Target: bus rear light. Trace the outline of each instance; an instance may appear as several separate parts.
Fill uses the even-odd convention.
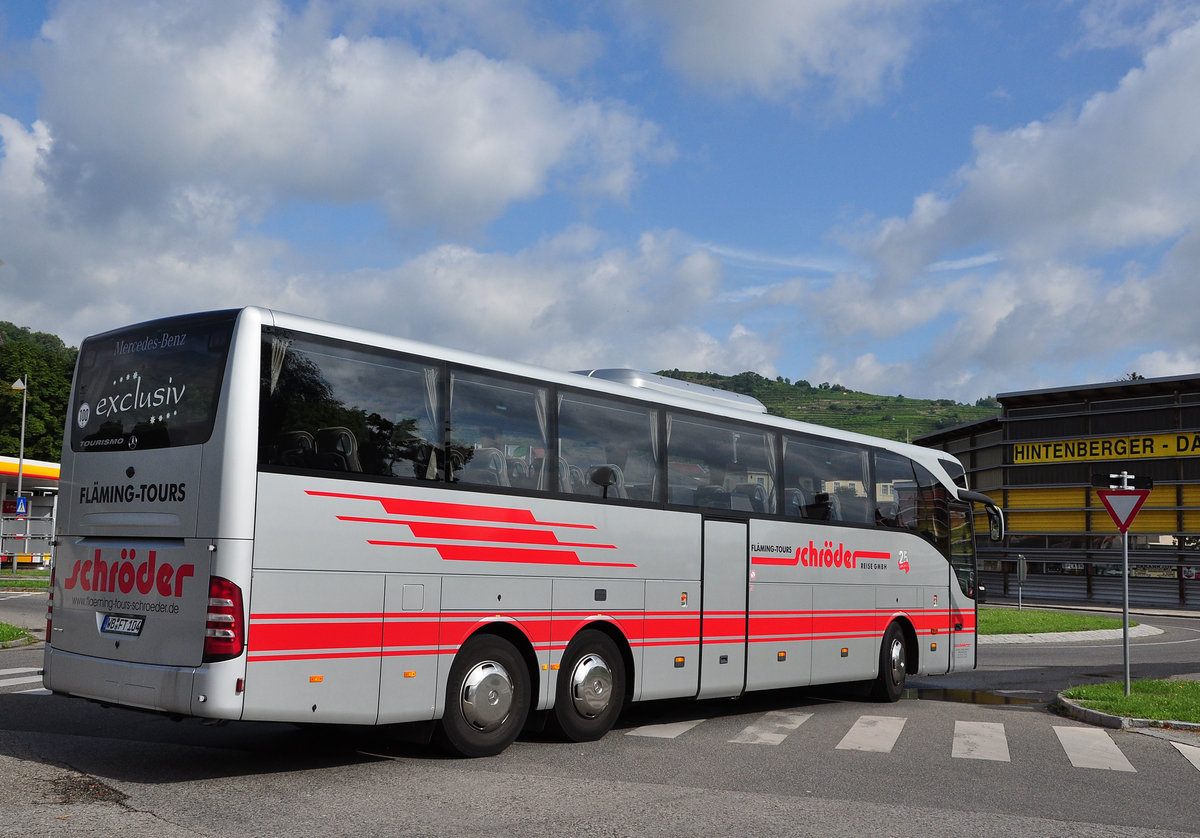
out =
[[[214,662],[236,658],[242,653],[245,637],[242,595],[239,587],[225,578],[210,577],[208,608],[205,627],[204,662]]]
[[[45,640],[47,643],[51,643],[52,630],[54,594],[55,578],[55,568],[52,567],[49,583],[49,592],[47,606]]]

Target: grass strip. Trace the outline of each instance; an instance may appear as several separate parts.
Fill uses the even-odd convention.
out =
[[[23,640],[30,641],[34,639],[32,635],[24,629],[7,623],[0,623],[0,643]]]
[[[1102,615],[1069,613],[1039,609],[980,608],[978,616],[978,635],[1018,634],[1032,634],[1110,629],[1120,629],[1123,624],[1120,618]],[[1137,625],[1131,621],[1130,626]]]
[[[20,570],[17,575],[12,575],[11,571],[0,571],[0,590],[9,591],[45,591],[49,589],[50,571]]]
[[[1186,681],[1145,680],[1131,682],[1130,696],[1124,696],[1124,682],[1114,682],[1074,687],[1064,692],[1065,696],[1088,708],[1116,716],[1164,721],[1200,723],[1200,682]]]

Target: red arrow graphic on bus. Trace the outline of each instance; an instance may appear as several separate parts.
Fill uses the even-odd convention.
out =
[[[390,517],[338,515],[338,521],[405,526],[416,540],[366,539],[372,546],[399,547],[419,547],[435,549],[443,560],[599,567],[637,567],[633,563],[585,561],[576,550],[615,550],[616,545],[567,541],[560,541],[554,528],[595,530],[594,525],[539,521],[529,509],[411,500],[362,495],[307,491],[309,496],[378,502]]]

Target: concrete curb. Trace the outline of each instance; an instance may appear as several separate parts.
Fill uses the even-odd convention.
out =
[[[1117,640],[1123,637],[1123,629],[1104,629],[1072,632],[1054,632],[1031,634],[979,635],[978,640],[979,645],[1030,644]],[[1164,633],[1164,630],[1145,624],[1130,627],[1129,634],[1131,638],[1152,636]]]
[[[1188,722],[1156,720],[1116,716],[1085,707],[1059,692],[1054,703],[1055,709],[1066,717],[1092,725],[1112,729],[1148,733],[1152,731],[1158,735],[1173,738],[1170,734],[1177,732],[1183,734],[1176,740],[1191,744],[1195,744],[1200,733],[1200,724]]]

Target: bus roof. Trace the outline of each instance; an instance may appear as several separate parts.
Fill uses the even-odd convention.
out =
[[[661,393],[668,393],[706,402],[762,414],[768,413],[766,406],[751,396],[656,374],[623,368],[575,371],[581,375],[621,383],[630,386]]]

